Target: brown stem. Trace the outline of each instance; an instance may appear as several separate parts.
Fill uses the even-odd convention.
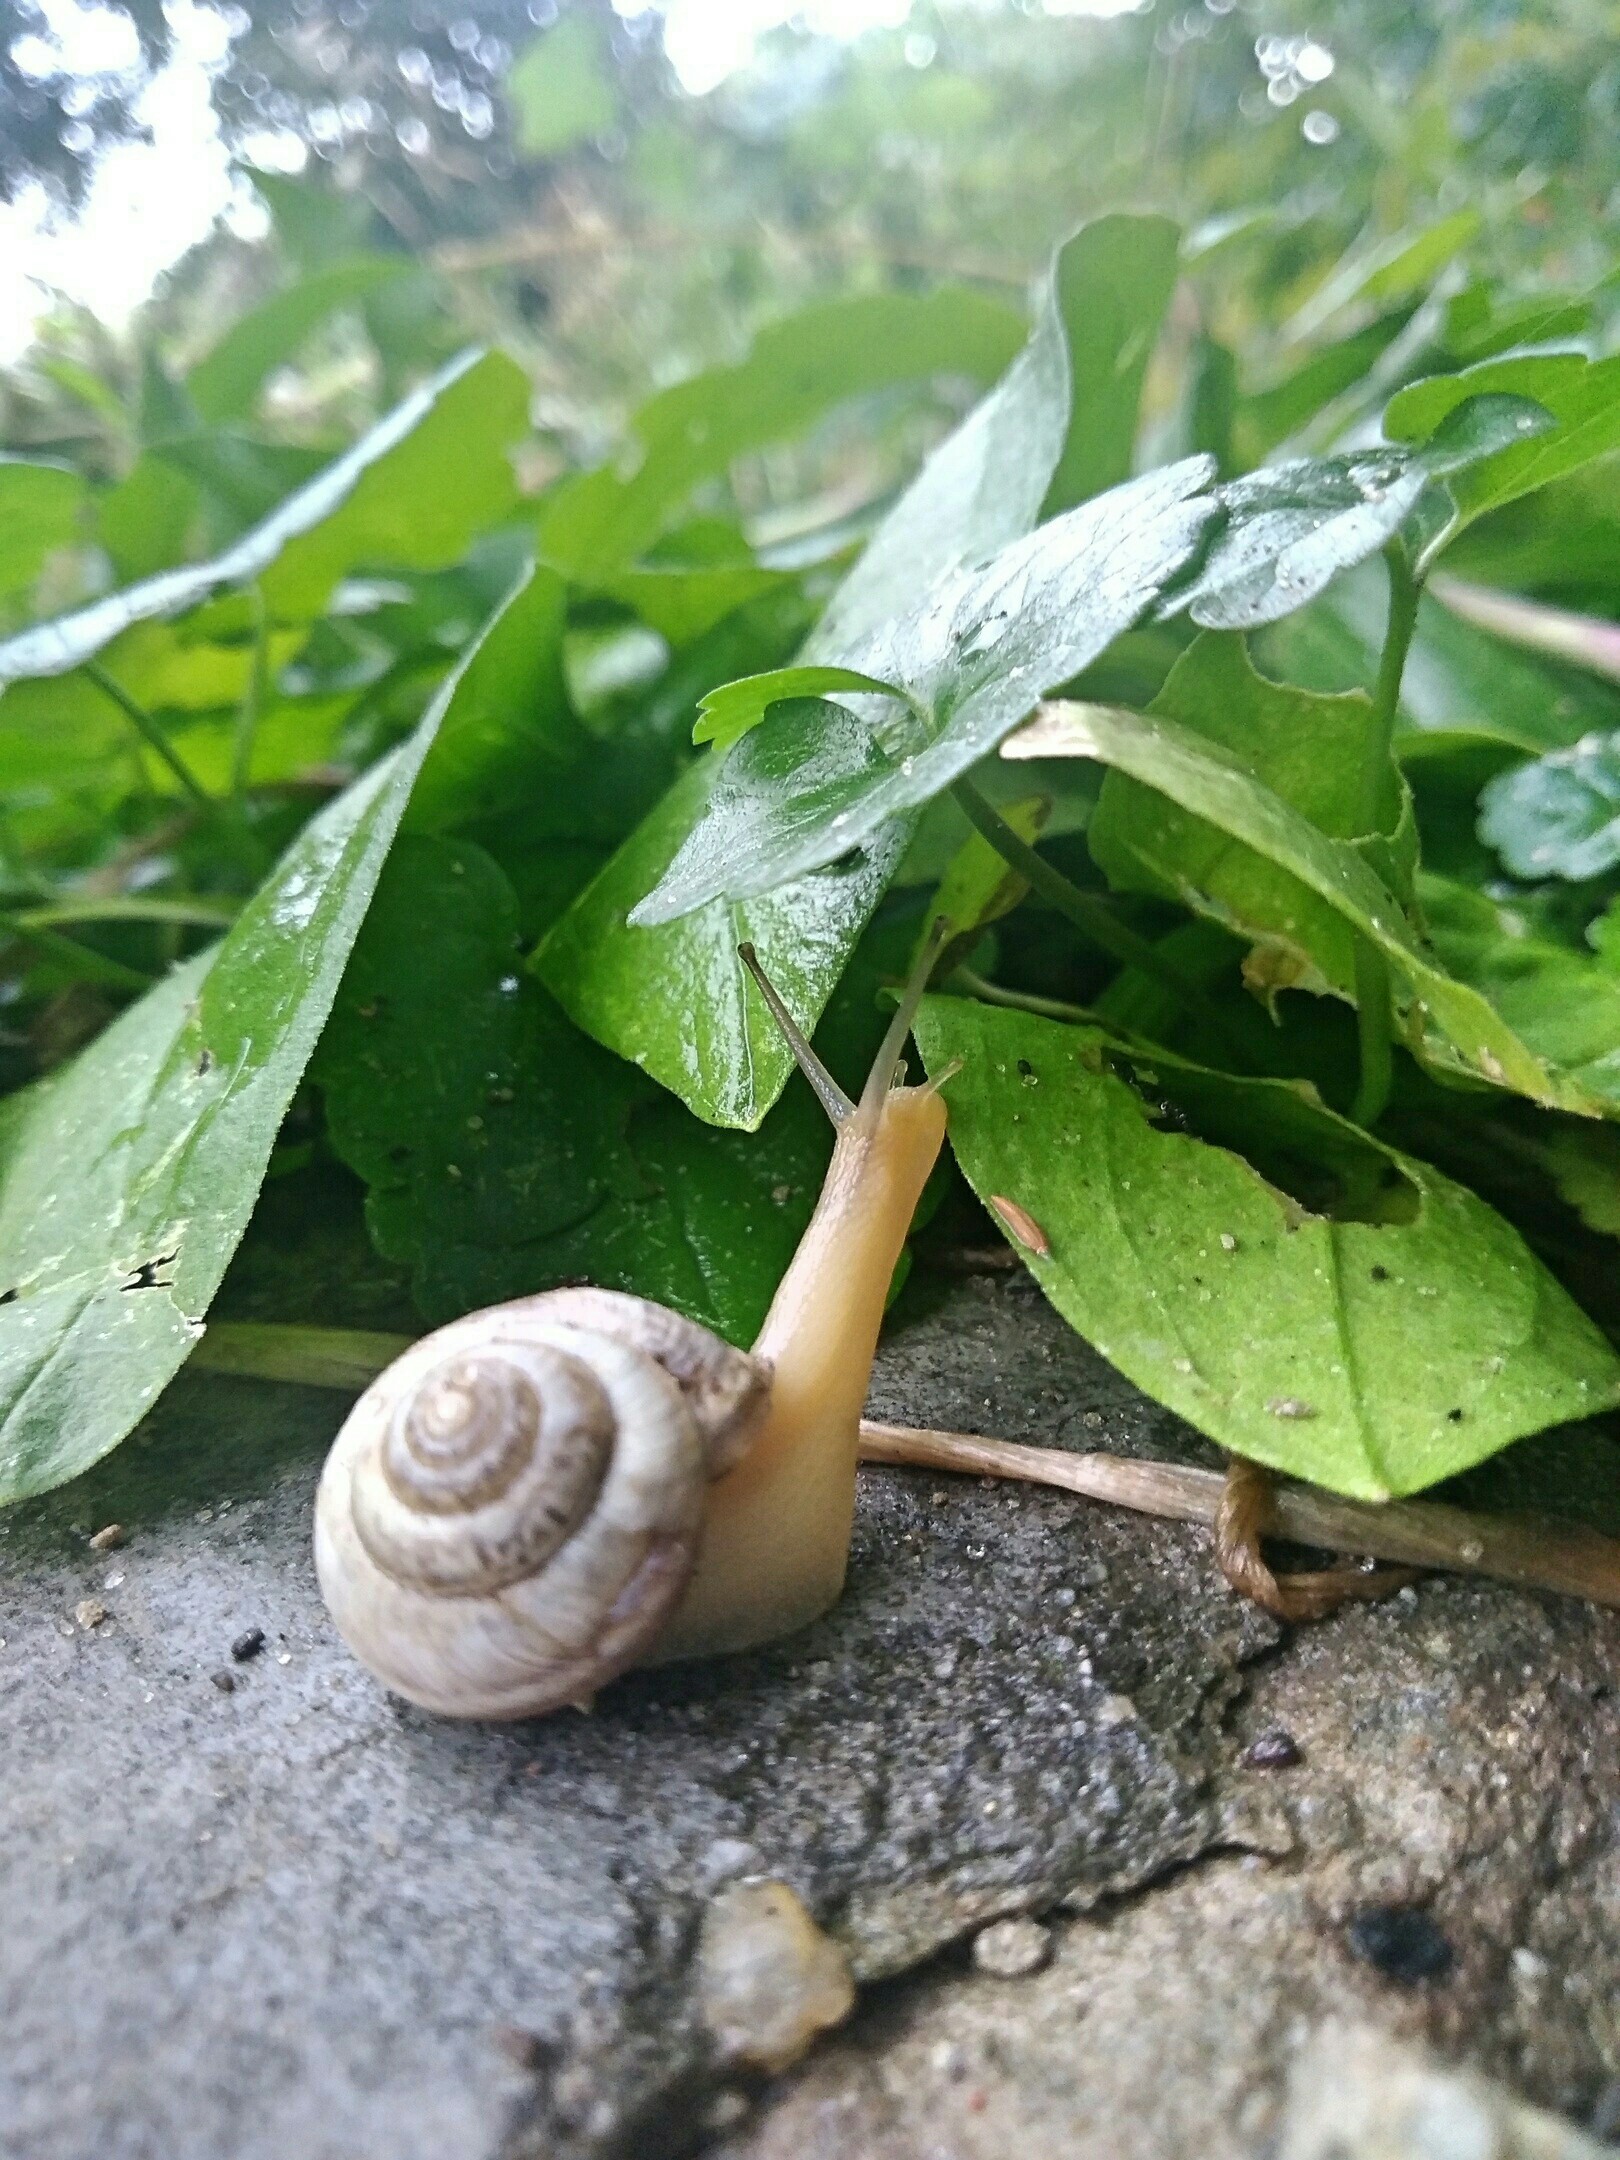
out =
[[[1620,1542],[1576,1523],[1478,1514],[1431,1502],[1360,1503],[1285,1480],[1271,1496],[1274,1533],[1305,1545],[1363,1553],[1393,1563],[1484,1575],[1525,1588],[1548,1590],[1620,1608]],[[867,1422],[861,1428],[862,1460],[1037,1482],[1152,1516],[1216,1526],[1226,1483],[1224,1473],[1165,1463],[1034,1447],[977,1436]]]
[[[1416,1580],[1420,1571],[1410,1567],[1380,1566],[1370,1571],[1349,1567],[1277,1576],[1263,1557],[1262,1538],[1274,1529],[1274,1486],[1270,1472],[1239,1457],[1229,1463],[1214,1525],[1215,1554],[1221,1572],[1234,1589],[1283,1622],[1300,1623],[1321,1619],[1351,1600],[1371,1601],[1390,1594]]]

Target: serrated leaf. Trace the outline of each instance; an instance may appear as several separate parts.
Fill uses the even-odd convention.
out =
[[[139,1420],[189,1354],[255,1201],[280,1123],[316,1043],[416,778],[463,685],[480,686],[476,645],[409,740],[313,819],[219,945],[183,965],[123,1014],[72,1063],[0,1108],[0,1244],[7,1272],[0,1312],[0,1502],[65,1482],[109,1451]]]
[[[516,488],[505,453],[527,427],[527,381],[503,354],[463,354],[388,415],[346,453],[221,555],[207,562],[169,570],[0,644],[0,686],[23,677],[60,675],[94,657],[131,625],[180,615],[223,591],[258,581],[272,619],[307,619],[319,612],[340,576],[361,565],[435,566],[456,559],[476,533],[512,507]]]
[[[1393,442],[1421,442],[1433,437],[1460,404],[1487,394],[1521,398],[1547,410],[1557,424],[1550,430],[1524,429],[1522,438],[1484,458],[1449,480],[1454,513],[1428,543],[1421,566],[1425,567],[1464,528],[1483,514],[1569,473],[1620,446],[1620,357],[1594,362],[1572,353],[1525,353],[1486,361],[1453,375],[1427,378],[1397,393],[1383,413],[1384,434]]]
[[[890,749],[839,705],[820,704],[821,747],[810,742],[818,722],[807,710],[780,707],[725,758],[713,783],[713,810],[692,830],[655,890],[629,914],[632,923],[663,924],[717,899],[753,898],[876,842],[892,823],[940,793],[994,748],[1047,691],[1073,678],[1141,615],[1192,551],[1210,513],[1200,490],[1213,469],[1208,459],[1193,458],[1108,491],[1005,547],[980,570],[952,572],[848,655],[849,665],[902,693],[908,710]],[[796,766],[815,769],[816,793],[800,799],[777,776]]]
[[[1487,1457],[1517,1437],[1620,1401],[1620,1359],[1509,1226],[1472,1193],[1333,1116],[1299,1082],[1231,1079],[1157,1052],[1130,1051],[1101,1031],[938,996],[926,1001],[916,1034],[931,1073],[959,1058],[964,1069],[949,1085],[951,1145],[976,1191],[1028,1202],[1050,1244],[1050,1257],[1020,1254],[1060,1312],[1132,1381],[1228,1448],[1274,1468],[1367,1500],[1414,1492]]]
[[[1575,744],[1498,775],[1483,790],[1480,805],[1480,835],[1516,877],[1529,881],[1553,877],[1574,881],[1598,878],[1620,863],[1620,731],[1584,736]]]
[[[1578,1080],[1550,1066],[1531,1050],[1479,992],[1449,975],[1428,957],[1393,896],[1350,842],[1331,839],[1230,756],[1170,720],[1109,707],[1052,704],[1002,749],[1005,757],[1086,756],[1121,771],[1240,842],[1290,875],[1385,953],[1391,964],[1411,1048],[1428,1064],[1485,1079],[1552,1107],[1601,1116],[1605,1105]]]
[[[801,1026],[812,1029],[885,885],[890,867],[887,835],[876,859],[800,881],[744,908],[718,901],[675,924],[629,928],[628,913],[657,883],[702,812],[715,765],[684,780],[558,924],[536,959],[541,975],[579,1024],[665,1082],[704,1120],[754,1127],[775,1100],[794,1068],[778,1035],[761,1038],[732,989],[737,938],[748,934]],[[806,664],[856,665],[859,646],[915,600],[918,590],[964,563],[981,559],[1035,525],[1074,429],[1087,425],[1072,399],[1073,342],[1086,339],[1082,265],[1090,248],[1114,257],[1114,239],[1088,226],[1062,250],[1030,340],[998,386],[930,458],[878,529],[803,651]],[[599,506],[620,550],[626,533],[646,535],[645,513],[633,502],[626,526],[617,526],[618,498],[605,490],[589,498],[582,543],[587,557],[600,545]],[[1132,338],[1155,320],[1150,290],[1136,319],[1111,317],[1117,333]],[[672,432],[679,408],[656,403]],[[654,490],[661,524],[667,496]]]

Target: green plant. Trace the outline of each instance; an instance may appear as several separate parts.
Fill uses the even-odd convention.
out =
[[[1438,562],[1476,576],[1514,547],[1521,590],[1580,587],[1581,558],[1533,544],[1539,505],[1612,526],[1620,367],[1569,343],[1602,298],[1471,281],[1467,315],[1425,299],[1395,361],[1366,349],[1390,280],[1322,271],[1283,426],[1278,383],[1230,370],[1213,433],[1198,339],[1231,275],[1162,218],[1107,216],[1067,242],[1017,355],[1002,307],[949,289],[820,305],[732,366],[659,394],[633,424],[635,454],[520,496],[509,457],[527,432],[523,375],[498,353],[453,360],[335,462],[256,466],[290,484],[205,560],[178,559],[0,643],[0,762],[14,1079],[0,1134],[0,1492],[10,1499],[71,1477],[119,1441],[187,1358],[278,1148],[339,1158],[365,1183],[369,1229],[432,1321],[579,1276],[660,1300],[738,1342],[752,1337],[806,1221],[828,1152],[813,1100],[736,956],[747,941],[835,1071],[869,1057],[925,916],[945,914],[952,937],[917,1035],[930,1074],[950,1066],[951,1149],[970,1187],[1040,1229],[1014,1245],[1058,1307],[1137,1383],[1239,1455],[1369,1501],[1419,1491],[1547,1424],[1620,1403],[1612,1311],[1585,1271],[1619,1229],[1620,1001],[1606,752],[1620,703],[1601,673],[1602,625],[1562,629],[1558,661],[1500,607],[1513,646],[1428,593]],[[737,456],[809,430],[855,396],[902,398],[948,371],[997,381],[887,508],[762,546],[727,486]],[[42,544],[13,550],[23,591],[66,530],[113,553],[120,489],[37,462],[0,466]],[[196,401],[187,440],[211,501],[233,436]],[[1456,231],[1411,262],[1455,286]]]

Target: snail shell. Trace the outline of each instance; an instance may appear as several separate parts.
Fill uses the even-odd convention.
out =
[[[746,1452],[768,1394],[769,1368],[666,1308],[620,1293],[582,1288],[546,1293],[469,1315],[416,1342],[360,1397],[333,1446],[316,1495],[315,1560],[322,1593],[347,1644],[385,1685],[438,1713],[493,1718],[532,1716],[584,1698],[639,1657],[681,1596],[698,1555],[707,1485]]]

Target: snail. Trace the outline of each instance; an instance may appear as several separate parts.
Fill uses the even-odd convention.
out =
[[[739,952],[835,1129],[835,1146],[818,1203],[750,1353],[647,1299],[594,1288],[552,1290],[472,1313],[417,1341],[369,1385],[342,1427],[322,1471],[315,1507],[315,1560],[322,1595],[349,1649],[389,1688],[436,1713],[489,1719],[522,1718],[580,1703],[628,1667],[738,1650],[794,1632],[831,1607],[843,1589],[853,1518],[859,1423],[892,1274],[946,1130],[938,1080],[905,1085],[901,1055],[941,942],[925,944],[858,1101],[848,1099],[793,1022],[748,945]]]

